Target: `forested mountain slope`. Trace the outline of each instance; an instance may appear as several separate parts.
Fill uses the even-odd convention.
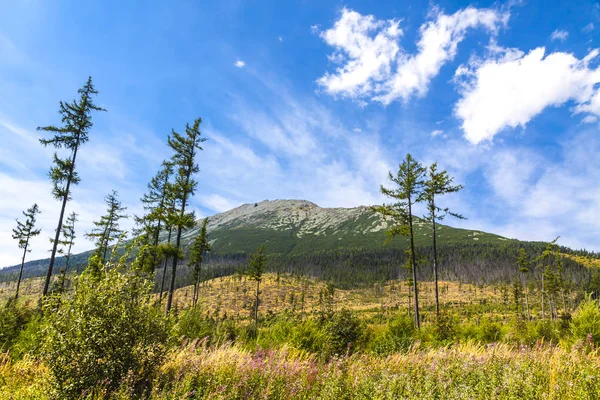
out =
[[[358,285],[385,279],[403,278],[406,274],[403,267],[407,238],[397,237],[384,246],[389,222],[368,207],[344,208],[324,208],[305,200],[267,200],[257,203],[247,204],[209,218],[208,230],[212,248],[205,270],[207,277],[227,275],[239,270],[247,255],[264,243],[268,253],[272,255],[271,270],[309,275],[332,280],[349,285]],[[524,246],[532,258],[544,249],[544,243],[521,242],[484,232],[438,225],[438,238],[442,278],[446,279],[470,281],[495,281],[509,279],[515,271],[515,257],[519,248]],[[429,224],[422,220],[415,220],[416,242],[421,258],[421,274],[423,279],[429,279],[429,258],[431,251],[431,229]],[[40,276],[45,272],[48,260],[36,260],[25,263],[25,276]],[[196,228],[183,232],[183,248],[187,250],[199,231],[199,222]],[[90,252],[85,252],[72,257],[72,263],[80,269],[84,267]],[[18,271],[16,266],[0,270],[0,280],[8,280]],[[585,274],[583,266],[569,259],[570,270],[577,275]],[[188,278],[184,268],[177,284],[184,285]],[[57,258],[57,267],[64,265],[64,260]],[[161,241],[167,241],[167,232],[161,234]]]

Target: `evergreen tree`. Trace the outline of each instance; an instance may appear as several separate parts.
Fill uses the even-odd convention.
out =
[[[62,276],[60,284],[60,292],[63,293],[66,280],[66,276],[71,256],[71,249],[74,244],[75,234],[75,224],[77,221],[77,214],[73,211],[67,218],[62,228],[62,238],[59,243],[62,246],[57,252],[62,255],[63,253],[65,257],[65,265],[62,271]]]
[[[78,92],[80,96],[79,100],[75,100],[70,103],[61,101],[59,105],[59,111],[63,125],[59,127],[51,125],[37,128],[40,130],[53,133],[52,138],[39,140],[45,146],[51,145],[58,149],[65,148],[70,154],[65,158],[60,158],[56,152],[54,156],[54,165],[50,168],[49,176],[53,184],[53,197],[62,202],[58,223],[55,233],[51,255],[43,291],[43,297],[47,294],[54,265],[67,202],[71,199],[71,186],[79,183],[80,179],[75,169],[76,159],[80,146],[88,141],[88,135],[92,125],[92,111],[106,111],[93,103],[92,97],[98,93],[93,86],[91,76],[87,82]]]
[[[257,334],[258,324],[258,310],[260,302],[260,284],[262,281],[262,277],[265,271],[267,259],[265,253],[264,243],[255,253],[250,256],[249,261],[249,266],[245,272],[249,279],[256,282],[255,298],[253,310],[254,328],[254,333]]]
[[[520,248],[517,260],[518,273],[522,276],[528,277],[527,275],[530,271],[530,262],[527,254],[524,248]],[[525,282],[525,287],[524,294],[525,298],[526,316],[528,320],[530,319],[529,300],[529,289],[528,280],[529,279],[525,278],[526,284]]]
[[[194,283],[193,304],[195,306],[198,300],[198,291],[200,280],[200,276],[203,259],[205,253],[211,250],[211,246],[209,242],[207,230],[208,218],[204,218],[200,232],[200,234],[195,239],[190,252],[190,255],[188,264],[193,270]]]
[[[173,190],[174,190],[176,203],[178,207],[174,219],[174,225],[177,229],[175,247],[177,251],[172,258],[172,271],[166,310],[168,313],[171,308],[175,284],[177,266],[180,256],[179,251],[181,243],[181,237],[183,229],[192,227],[194,224],[194,213],[186,213],[186,209],[190,198],[195,192],[197,185],[197,181],[192,177],[195,173],[199,172],[199,168],[196,162],[196,156],[199,150],[203,150],[200,144],[206,140],[202,135],[199,129],[201,122],[201,118],[197,118],[191,127],[186,123],[186,132],[184,136],[172,130],[172,134],[168,139],[168,143],[174,152],[171,160],[177,171]]]
[[[391,189],[386,188],[382,185],[380,188],[382,194],[398,201],[394,204],[375,207],[375,210],[390,218],[394,224],[387,232],[388,240],[397,235],[409,236],[409,252],[410,262],[413,278],[414,312],[415,326],[420,330],[420,320],[418,298],[418,287],[416,267],[416,259],[414,239],[413,220],[413,208],[416,202],[422,201],[423,197],[422,194],[426,169],[408,153],[399,168],[395,176],[389,171],[389,180],[397,186]]]
[[[173,166],[170,162],[164,161],[158,173],[153,177],[148,185],[148,192],[144,194],[141,200],[145,211],[144,217],[134,216],[137,227],[135,234],[138,238],[142,248],[142,252],[139,263],[146,272],[153,273],[160,256],[161,251],[158,248],[160,231],[167,225],[169,212],[168,205],[168,198],[171,186],[169,180],[173,172]]]
[[[15,296],[16,300],[18,297],[22,276],[26,254],[31,251],[29,244],[31,238],[39,235],[41,231],[39,229],[35,229],[36,217],[40,212],[37,204],[35,204],[23,213],[25,217],[24,224],[17,219],[17,227],[13,231],[12,238],[18,241],[18,245],[20,249],[23,249],[22,262],[20,267]]]
[[[127,215],[122,213],[127,209],[121,203],[118,198],[118,193],[113,190],[112,193],[106,196],[105,201],[107,205],[107,213],[101,217],[99,221],[94,221],[95,228],[91,232],[86,234],[87,238],[95,242],[96,248],[96,254],[102,262],[106,261],[106,255],[111,243],[120,238],[125,232],[119,227],[119,221],[127,218]]]
[[[433,252],[433,264],[435,288],[436,314],[438,318],[440,313],[439,306],[438,269],[437,241],[436,222],[444,219],[447,214],[460,219],[465,219],[462,215],[451,212],[448,207],[443,209],[436,205],[436,197],[439,196],[460,191],[464,187],[461,185],[453,185],[453,178],[449,177],[447,171],[437,171],[437,163],[433,163],[428,170],[428,177],[424,184],[424,188],[420,200],[425,201],[427,205],[427,213],[424,218],[431,223],[432,230]]]

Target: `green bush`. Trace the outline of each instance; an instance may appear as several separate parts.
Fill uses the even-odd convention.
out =
[[[491,321],[487,319],[483,319],[479,326],[478,333],[478,339],[483,343],[488,343],[497,342],[502,339],[502,328],[499,324],[495,322],[491,322]]]
[[[216,323],[213,319],[204,317],[199,308],[193,307],[185,310],[179,314],[179,318],[172,331],[173,335],[176,340],[189,339],[206,339],[209,344],[216,342]]]
[[[588,299],[582,302],[572,317],[570,325],[574,339],[579,340],[591,340],[597,347],[600,343],[600,310],[597,302],[588,298]]]
[[[9,299],[0,309],[0,351],[6,351],[10,349],[21,331],[31,319],[33,315],[31,308],[26,305],[22,306],[18,305],[14,299]]]
[[[321,328],[317,322],[311,319],[307,319],[295,325],[291,335],[291,343],[297,348],[313,353],[321,353],[327,341],[327,335]]]
[[[339,312],[336,312],[330,320],[326,322],[325,329],[327,337],[327,342],[325,350],[325,354],[329,356],[336,355],[341,355],[357,351],[367,340],[368,333],[365,325],[351,310],[344,309]]]
[[[122,273],[114,268],[107,272],[97,275],[85,273],[77,278],[76,290],[71,298],[49,298],[44,305],[44,323],[42,330],[44,338],[41,353],[53,377],[53,384],[59,398],[78,398],[91,393],[104,393],[107,397],[126,380],[136,393],[143,393],[165,355],[168,336],[168,322],[150,296],[152,284],[143,278],[132,274]]]
[[[369,343],[369,347],[370,351],[378,355],[388,355],[400,351],[405,351],[414,343],[415,329],[413,319],[406,315],[400,315],[387,322],[383,329],[375,329],[372,333]]]

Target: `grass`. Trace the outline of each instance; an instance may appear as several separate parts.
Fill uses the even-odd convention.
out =
[[[414,347],[407,352],[380,358],[364,354],[337,357],[329,361],[320,361],[312,355],[290,348],[251,351],[235,345],[225,345],[208,349],[196,341],[172,352],[158,370],[151,393],[146,394],[146,398],[157,399],[395,399],[592,399],[600,390],[600,355],[598,351],[566,350],[556,347],[517,348],[506,345],[488,345],[463,344],[449,348],[425,349]],[[44,366],[27,359],[9,363],[6,354],[0,361],[0,399],[48,399],[51,394],[48,369]],[[128,388],[125,382],[114,398],[128,398]]]

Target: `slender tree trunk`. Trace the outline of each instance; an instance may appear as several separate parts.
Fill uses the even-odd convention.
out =
[[[408,202],[409,217],[410,239],[410,243],[411,261],[413,280],[414,302],[414,316],[416,328],[420,330],[420,320],[418,298],[418,290],[416,268],[415,254],[414,237],[412,215],[412,206],[410,196]]]
[[[173,296],[175,288],[176,270],[179,259],[178,254],[173,255],[172,269],[172,273],[170,286],[168,295],[166,311],[168,313],[171,308]],[[185,209],[187,197],[187,193],[185,193],[182,200],[181,207],[180,216],[180,220],[178,224],[176,240],[176,248],[178,252],[180,247],[181,242],[182,230],[181,220],[185,214]],[[186,181],[186,188],[189,181],[189,175]]]
[[[545,278],[546,277],[542,276],[542,283],[541,302],[541,307],[542,319],[545,319],[545,308],[544,304],[545,300],[545,288],[544,290],[545,285],[544,284]]]
[[[164,261],[164,266],[163,270],[161,286],[160,290],[159,301],[160,303],[162,300],[163,294],[165,281],[166,277],[168,260],[167,256]],[[168,241],[169,245],[171,243],[172,227],[170,227],[168,233]]]
[[[26,240],[26,243],[24,249],[22,258],[22,262],[20,268],[17,284],[15,296],[15,300],[18,298],[21,280],[22,280],[22,276],[24,265],[29,239],[29,235]]]
[[[254,310],[254,314],[255,328],[254,326],[255,333],[257,333],[258,325],[258,317],[259,297],[259,292],[260,294],[259,288],[260,284],[260,280],[257,280],[255,300]]]
[[[70,258],[72,245],[72,240],[69,244],[69,246],[65,262],[65,267],[63,271],[63,278],[61,284],[61,293],[64,291],[65,285],[66,276]]]
[[[528,297],[529,293],[529,289],[527,286],[525,289],[525,300],[526,312],[527,320],[530,321],[531,319],[529,307]]]
[[[438,274],[437,255],[436,232],[436,223],[435,219],[436,217],[434,212],[432,213],[433,243],[433,259],[434,269],[435,291],[436,315],[439,319],[440,314],[439,299]]]
[[[63,223],[63,220],[67,202],[69,198],[71,181],[72,181],[79,141],[78,137],[73,153],[72,161],[68,177],[65,191],[66,192],[63,198],[58,224],[56,231],[47,274],[45,281],[42,295],[46,296],[48,291],[52,273],[56,255],[58,244]]]

